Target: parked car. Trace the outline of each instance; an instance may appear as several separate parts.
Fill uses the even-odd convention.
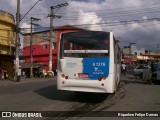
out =
[[[152,80],[157,81],[157,80],[160,81],[160,70],[158,70],[158,65],[159,64],[155,63],[153,65],[153,70],[151,78]]]
[[[140,76],[141,79],[143,75],[143,69],[151,69],[151,67],[150,66],[145,64],[140,64],[142,65],[138,65],[133,71],[134,71],[134,75],[139,76]]]

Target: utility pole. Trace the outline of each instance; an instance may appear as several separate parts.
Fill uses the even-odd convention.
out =
[[[15,76],[16,74],[16,78],[17,80],[17,76],[19,64],[19,50],[20,42],[19,35],[20,29],[19,29],[20,15],[20,0],[17,0],[17,7],[16,20],[16,39],[15,44],[16,48],[15,55],[16,56],[15,63],[15,74],[16,72]]]
[[[15,45],[16,49],[15,54],[15,75],[17,80],[17,76],[19,64],[19,52],[20,40],[19,35],[20,29],[19,26],[21,20],[22,22],[22,20],[35,6],[39,1],[40,1],[42,0],[37,0],[37,1],[29,10],[23,17],[23,18],[20,19],[20,0],[17,0],[17,6],[16,21],[16,36]],[[30,52],[31,54],[31,60],[32,58],[32,52]],[[32,30],[32,23],[31,25],[31,32]],[[32,41],[29,43],[31,43],[31,47],[32,45]],[[31,64],[31,69],[32,69],[32,62]],[[31,70],[31,73],[33,73],[32,70]],[[34,75],[32,74],[31,74],[32,76]],[[32,47],[30,48],[32,49]]]
[[[30,40],[30,78],[33,78],[33,55],[32,42],[32,25],[38,25],[32,22],[37,21],[41,19],[31,17],[30,19],[31,21],[31,27]]]
[[[54,18],[53,12],[53,8],[51,5],[51,9],[50,22],[50,38],[49,45],[50,45],[49,52],[49,71],[52,71],[52,50],[53,44],[52,46],[53,39],[52,41],[53,35],[53,16]]]
[[[50,44],[49,53],[49,71],[52,71],[52,55],[53,41],[53,35],[54,37],[53,32],[53,18],[55,17],[59,18],[62,16],[54,15],[61,7],[66,6],[69,4],[67,3],[62,3],[64,4],[59,4],[55,6],[52,6],[50,7],[51,9],[50,15],[47,17],[50,17],[50,37],[49,46]],[[55,11],[54,13],[54,9],[56,9]]]
[[[129,51],[129,62],[131,65],[132,60],[131,62],[131,47],[133,44],[137,44],[135,43],[129,43],[129,48],[130,46]]]

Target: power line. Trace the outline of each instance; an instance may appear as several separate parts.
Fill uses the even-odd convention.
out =
[[[103,12],[101,13],[96,12],[96,13],[102,15],[100,16],[106,15],[106,12],[107,14],[107,18],[109,14],[109,16],[112,15],[110,16],[115,16],[116,14],[121,15],[123,15],[128,14],[126,15],[131,14],[132,15],[133,14],[137,14],[148,13],[159,12],[159,7],[156,8],[148,9],[149,8],[136,10],[132,11],[134,10],[130,11],[126,10],[128,11],[120,11],[116,12],[118,11],[112,12],[108,12],[108,14],[105,10],[104,14]],[[69,12],[70,14],[71,15],[67,15],[67,13],[64,13],[66,14],[62,17],[70,17],[75,18],[76,17],[77,19],[78,16],[72,15],[74,14],[71,14],[73,12]],[[28,15],[32,15],[43,16],[44,17],[48,15],[46,14],[30,14]],[[92,15],[88,16],[91,17],[95,17]],[[157,10],[155,11],[150,11],[152,10]],[[80,13],[78,12],[76,12],[76,14],[77,15],[77,13]],[[63,15],[62,12],[61,14]]]
[[[159,10],[155,11],[144,11],[137,13],[128,13],[115,15],[113,14],[107,14],[107,16],[102,15],[96,16],[95,15],[93,16],[94,15],[85,16],[86,19],[90,19],[88,18],[92,19],[96,19],[97,17],[103,19],[113,17],[117,17],[128,16],[126,17],[133,15],[143,14],[146,13],[144,14],[151,13],[155,13],[160,12]],[[70,16],[63,16],[63,19],[58,20],[61,21],[65,21],[70,20],[68,21],[74,20],[78,20],[85,19],[80,16],[68,17]],[[40,18],[46,20],[46,17],[42,17]]]
[[[43,1],[41,0],[37,0],[37,1],[28,11],[20,20],[20,21],[23,20],[24,17],[32,10],[39,1]]]
[[[72,26],[79,27],[77,26],[82,27],[80,26],[84,27],[82,26],[95,25],[107,25],[111,26],[114,25],[112,26],[117,25],[123,25],[135,23],[145,23],[155,21],[159,22],[160,20],[160,18],[151,18],[149,19],[135,20],[124,21],[110,22],[97,23],[91,24],[82,24],[76,25],[76,24]],[[24,29],[30,29],[28,28],[21,28]],[[34,29],[38,29],[40,28],[36,28]],[[42,27],[45,28],[47,27]]]
[[[134,11],[136,7],[134,7],[136,6],[132,7],[128,7],[122,8],[122,7],[110,9],[105,9],[97,10],[93,10],[89,11],[89,10],[86,12],[97,12],[98,13],[100,11],[106,11],[104,12],[114,10],[115,11],[116,10],[120,12],[122,12],[120,10],[124,9],[125,10],[126,8],[126,12],[131,11],[130,9],[134,8]],[[137,6],[137,7],[142,7],[139,9],[137,10],[143,10],[143,11],[147,9],[148,9],[149,6],[149,8],[153,8],[154,5],[158,5],[160,4],[160,3],[156,3],[158,4],[152,4],[143,6],[144,7],[143,9],[142,6]],[[69,12],[72,13],[76,13],[76,14],[79,12]],[[67,13],[65,12],[66,13],[61,13],[62,15]],[[158,8],[160,6],[156,7]],[[77,8],[76,7],[76,9],[77,9]],[[128,8],[129,8],[129,9],[128,10]],[[133,11],[133,10],[132,9],[132,11]],[[146,6],[147,6],[147,7],[146,7]]]
[[[72,25],[75,26],[79,27],[78,26],[80,27],[81,26],[96,25],[111,25],[109,26],[116,25],[121,25],[119,24],[123,25],[121,24],[125,25],[128,24],[132,24],[133,22],[138,23],[148,22],[155,21],[155,20],[158,21],[160,20],[160,18],[150,18],[152,19],[143,20],[145,19],[139,20],[135,20],[125,21],[111,22],[95,23],[93,24],[86,24]]]
[[[74,25],[77,26],[82,26],[84,28],[88,28],[84,25],[95,25],[93,26],[100,25],[105,25],[114,27],[117,27],[117,25],[120,26],[120,25],[124,25],[124,22],[125,22],[125,26],[127,24],[132,24],[133,21],[135,21],[135,20],[131,21],[133,20],[130,21],[125,21],[122,22],[123,21],[115,22],[110,22],[102,23],[96,24],[98,23],[92,24],[88,24]],[[137,20],[138,23],[144,23],[143,26],[143,27],[147,26],[145,27],[153,27],[153,26],[149,24],[145,25],[144,24],[149,22],[156,21],[154,20],[160,19],[160,18],[150,18],[152,19],[144,20]],[[49,29],[49,27],[40,27],[38,28],[32,28],[35,30],[42,29],[46,29],[44,28]],[[0,29],[0,30],[7,31],[13,31],[13,32],[16,30],[4,29]],[[31,28],[21,28],[21,30],[29,29]],[[158,20],[156,24],[159,24],[159,22]],[[125,29],[124,26],[123,29]],[[153,22],[152,24],[154,24]],[[58,25],[57,27],[59,27]],[[114,29],[113,27],[112,29]],[[116,29],[118,28],[114,28]],[[151,21],[148,21],[149,20]]]
[[[136,10],[137,11],[133,10],[135,11],[131,10],[123,11],[119,11],[120,8],[119,7],[118,10],[119,12],[116,12],[116,14],[120,12],[140,12],[142,11],[138,11]],[[111,10],[116,10],[117,8],[115,9],[108,9],[100,10],[96,10],[96,12],[99,11],[106,11],[104,12]],[[156,3],[156,4],[145,5],[152,8],[153,10],[153,7],[151,6],[159,5],[160,3]],[[144,10],[141,12],[147,11],[151,9],[149,9],[145,7],[146,8],[138,9],[139,10]],[[113,13],[109,13],[110,14],[114,15],[115,12],[111,12]],[[127,7],[125,8],[121,8],[122,9],[127,9]],[[76,12],[69,12],[72,13],[78,13]],[[62,15],[67,13],[61,13]],[[132,8],[136,8],[134,7],[129,7]],[[33,15],[37,15],[35,14],[30,14]],[[90,11],[93,12],[93,11],[94,10]],[[139,7],[141,6],[136,6]],[[100,14],[102,13],[97,13]],[[41,14],[36,14],[39,15]],[[159,8],[159,7],[158,6],[158,8]],[[88,10],[88,12],[89,12],[89,11]],[[107,14],[108,15],[108,12]],[[123,13],[123,14],[124,14],[125,13]],[[139,14],[140,13],[138,13],[138,14]],[[29,14],[28,13],[28,15],[29,15]],[[72,17],[73,17],[73,16],[72,15]]]
[[[89,11],[87,12],[92,12],[105,11],[116,10],[120,11],[122,9],[127,9],[128,12],[128,8],[130,9],[134,8],[133,9],[137,8],[142,7],[142,6],[133,6],[135,7],[124,7],[126,8],[122,7],[116,8],[111,8],[107,9],[97,10],[98,9]],[[148,9],[148,7],[153,8],[153,6],[157,5],[160,5],[160,3],[153,3],[155,4],[144,5],[144,7],[143,5],[144,9]],[[27,14],[30,15],[41,15],[39,14]],[[71,13],[78,13],[76,12],[72,12],[74,11],[70,12]],[[62,13],[60,14],[66,14],[66,12]],[[11,14],[17,14],[15,13],[11,12],[13,13]],[[160,6],[156,7],[158,8]],[[141,8],[142,9],[143,11],[143,8]],[[40,14],[43,15],[45,14]],[[77,8],[76,7],[76,9],[77,9]],[[22,13],[22,15],[23,15],[23,14]]]

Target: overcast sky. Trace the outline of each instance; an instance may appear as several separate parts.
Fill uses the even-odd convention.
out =
[[[47,17],[50,12],[50,7],[59,4],[67,2],[69,5],[61,8],[56,14],[61,16],[61,19],[55,18],[54,21],[54,26],[59,26],[68,24],[71,25],[78,25],[78,27],[94,30],[112,31],[117,39],[119,39],[121,47],[129,45],[130,42],[134,42],[139,48],[143,47],[150,50],[157,50],[157,44],[160,44],[160,4],[160,0],[42,0],[35,6],[21,22],[21,27],[25,28],[29,28],[30,17],[36,17],[42,19],[38,23],[43,27],[49,27],[50,19]],[[0,0],[0,9],[7,11],[11,13],[16,16],[17,0]],[[36,0],[21,0],[21,12],[22,16],[38,1]],[[160,52],[160,45],[158,47]]]

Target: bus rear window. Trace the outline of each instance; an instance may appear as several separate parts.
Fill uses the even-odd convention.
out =
[[[61,53],[62,57],[101,57],[108,56],[109,54],[109,33],[105,32],[93,31],[82,31],[78,32],[75,32],[63,33],[61,41]]]

